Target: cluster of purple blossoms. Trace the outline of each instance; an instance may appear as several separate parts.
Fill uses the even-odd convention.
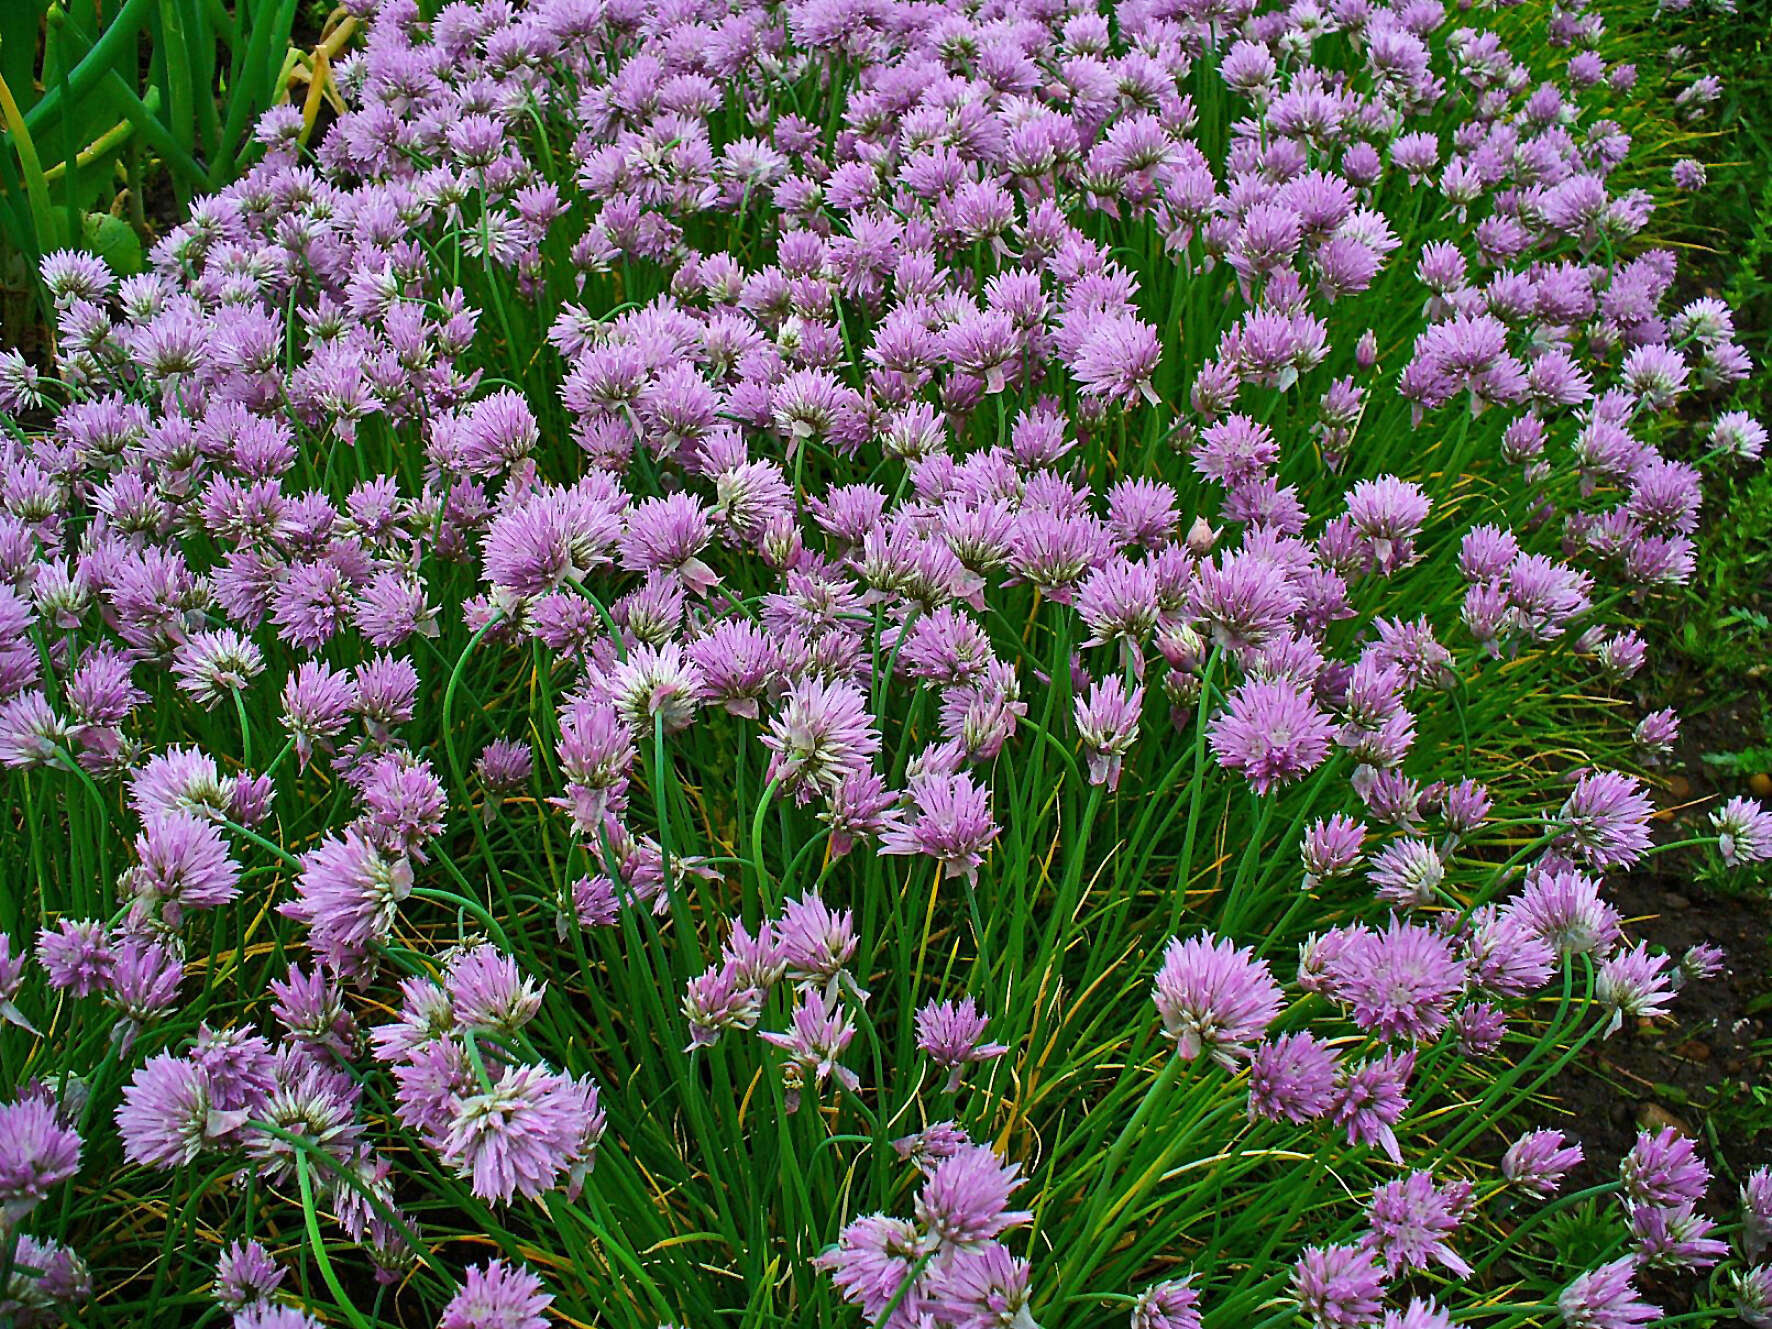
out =
[[[870,1324],[887,1329],[969,1329],[993,1324],[1012,1329],[1038,1329],[1030,1311],[1030,1268],[1027,1261],[1011,1254],[1001,1238],[1033,1217],[1030,1212],[1010,1209],[1011,1196],[1023,1183],[1018,1165],[1005,1163],[991,1150],[949,1126],[930,1127],[920,1138],[900,1142],[901,1152],[918,1159],[920,1182],[910,1220],[879,1213],[858,1218],[844,1227],[836,1245],[816,1258],[847,1301],[858,1306]]]
[[[400,1213],[388,1183],[392,1165],[367,1139],[361,1112],[361,1085],[341,1070],[330,1055],[298,1037],[296,1024],[314,1003],[336,1005],[323,970],[310,977],[292,969],[288,985],[274,985],[275,1015],[285,1039],[275,1049],[265,1036],[243,1027],[220,1029],[200,1026],[195,1044],[185,1053],[160,1052],[135,1069],[115,1116],[127,1160],[143,1167],[168,1170],[186,1166],[206,1153],[241,1152],[270,1185],[289,1183],[300,1169],[312,1169],[314,1186],[326,1199],[349,1238],[370,1252],[379,1277],[395,1282],[419,1255],[409,1244],[410,1221]],[[274,1287],[276,1280],[258,1269],[262,1252],[251,1246],[223,1263],[222,1284]],[[377,1195],[380,1205],[365,1203],[364,1195]],[[322,1167],[311,1160],[316,1154],[328,1159]]]
[[[541,1009],[543,993],[514,960],[487,944],[455,953],[437,979],[415,976],[402,980],[396,1019],[368,1031],[374,1058],[388,1065],[395,1084],[395,1115],[483,1200],[510,1203],[517,1194],[533,1200],[558,1187],[575,1196],[593,1165],[606,1120],[595,1083],[513,1058],[509,1051]]]

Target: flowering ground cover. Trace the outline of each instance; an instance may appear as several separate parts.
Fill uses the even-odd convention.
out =
[[[8,437],[0,456],[0,870],[0,1312],[19,1325],[823,1326],[1420,1329],[1772,1321],[1772,1171],[1722,1181],[1682,1133],[1647,1130],[1586,1189],[1563,1194],[1581,1132],[1524,1125],[1531,1104],[1584,1049],[1660,1018],[1724,961],[1705,943],[1671,955],[1632,935],[1606,881],[1671,848],[1743,865],[1772,857],[1772,816],[1749,798],[1726,800],[1685,840],[1656,835],[1644,767],[1677,741],[1678,717],[1631,706],[1648,623],[1691,576],[1704,477],[1750,469],[1766,430],[1724,397],[1752,369],[1723,300],[1677,297],[1675,256],[1644,235],[1658,198],[1702,185],[1702,168],[1632,138],[1635,67],[1606,58],[1603,13],[1572,4],[1450,11],[1434,0],[1125,0],[1125,4],[562,0],[431,7],[386,0],[336,74],[349,109],[313,144],[290,107],[259,122],[260,160],[158,244],[141,276],[65,251],[43,265],[58,312],[53,366],[0,358]],[[1700,119],[1717,86],[1661,86],[1676,121]]]

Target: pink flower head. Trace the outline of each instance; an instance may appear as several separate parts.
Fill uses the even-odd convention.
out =
[[[1583,1152],[1579,1144],[1565,1146],[1563,1133],[1553,1129],[1543,1128],[1527,1133],[1512,1143],[1503,1156],[1501,1170],[1504,1178],[1528,1193],[1543,1198],[1554,1195],[1560,1187],[1563,1176],[1582,1160]]]
[[[938,1067],[950,1070],[945,1091],[952,1093],[958,1089],[965,1066],[994,1059],[1009,1051],[1006,1045],[983,1041],[987,1020],[978,1010],[972,997],[966,996],[957,1003],[950,1001],[930,1001],[916,1012],[917,1045]]]
[[[1572,1329],[1632,1329],[1636,1326],[1652,1324],[1661,1317],[1661,1308],[1641,1299],[1634,1282],[1634,1258],[1627,1256],[1581,1274],[1559,1293],[1557,1306],[1565,1323]]]
[[[1206,1052],[1228,1069],[1234,1069],[1237,1061],[1246,1058],[1283,1006],[1282,994],[1265,961],[1256,959],[1250,948],[1237,948],[1233,941],[1206,935],[1170,941],[1155,979],[1153,996],[1166,1031],[1176,1039],[1179,1056],[1191,1061]]]
[[[922,855],[940,862],[944,876],[974,879],[987,849],[1000,832],[991,812],[988,788],[978,787],[965,772],[952,775],[930,775],[911,783],[912,813],[900,824],[886,828],[880,839],[880,852],[889,855]]]
[[[461,1288],[444,1309],[437,1329],[545,1329],[548,1322],[544,1312],[553,1299],[552,1295],[543,1292],[541,1279],[526,1267],[496,1259],[481,1267],[471,1267],[467,1271]]]
[[[47,1197],[51,1189],[74,1177],[80,1168],[81,1139],[74,1129],[61,1119],[54,1105],[46,1098],[33,1096],[0,1106],[0,1220],[10,1229]]]
[[[1233,691],[1226,710],[1213,723],[1209,731],[1212,748],[1221,766],[1244,774],[1256,794],[1266,794],[1277,784],[1295,782],[1320,765],[1328,753],[1334,729],[1329,717],[1318,709],[1305,691],[1291,682],[1247,680]]]

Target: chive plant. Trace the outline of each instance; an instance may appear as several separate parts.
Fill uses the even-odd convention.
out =
[[[1647,1132],[1605,1182],[1565,1195],[1583,1123],[1542,1124],[1561,1071],[1605,1038],[1629,1038],[1724,962],[1713,947],[1667,956],[1631,936],[1604,883],[1666,848],[1694,846],[1734,864],[1772,856],[1768,813],[1736,799],[1697,837],[1656,837],[1647,766],[1673,745],[1677,716],[1639,712],[1640,626],[1689,575],[1704,477],[1757,459],[1766,431],[1721,398],[1749,370],[1724,303],[1674,296],[1675,262],[1643,229],[1673,177],[1638,166],[1617,108],[1637,82],[1586,5],[1447,11],[1431,0],[1065,4],[386,3],[336,72],[348,109],[311,150],[289,110],[257,122],[263,156],[156,245],[140,276],[66,250],[42,265],[57,311],[55,364],[0,360],[7,423],[0,526],[0,932],[0,1284],[15,1323],[525,1326],[1408,1326],[1619,1326],[1766,1317],[1772,1180],[1755,1173],[1736,1206],[1687,1139]],[[1707,88],[1666,89],[1675,123],[1702,116]]]

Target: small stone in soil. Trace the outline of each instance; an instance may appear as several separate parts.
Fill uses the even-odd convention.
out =
[[[1640,1127],[1646,1130],[1658,1131],[1665,1128],[1671,1128],[1681,1135],[1690,1138],[1694,1135],[1692,1128],[1683,1120],[1659,1104],[1651,1102],[1647,1102],[1640,1105],[1637,1112],[1637,1121]]]

